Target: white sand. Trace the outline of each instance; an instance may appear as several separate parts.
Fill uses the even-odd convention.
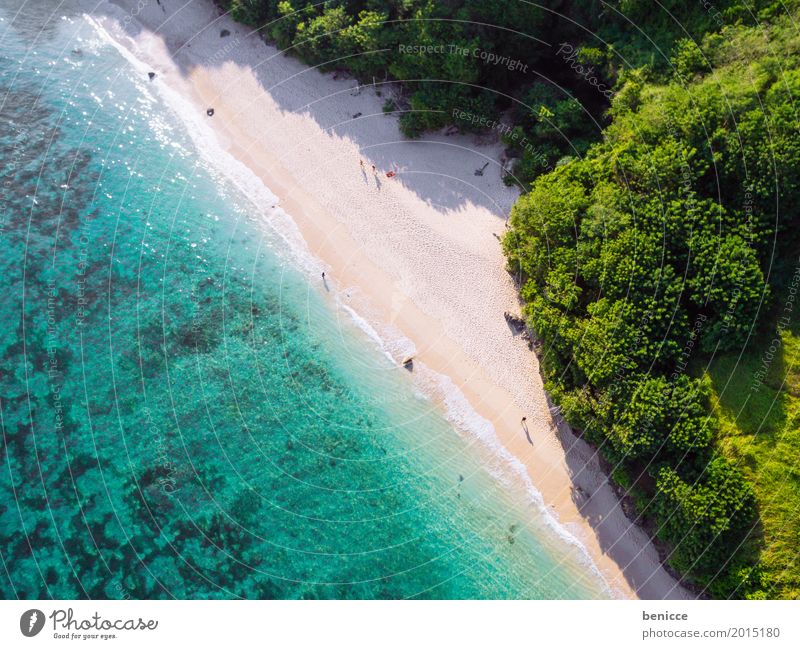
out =
[[[610,586],[623,597],[691,598],[665,571],[645,533],[626,518],[591,449],[562,425],[557,433],[543,388],[536,358],[506,324],[503,312],[519,313],[520,306],[497,239],[517,192],[501,183],[500,166],[501,144],[479,144],[472,137],[429,135],[418,141],[405,141],[399,133],[396,117],[381,112],[391,88],[366,88],[354,95],[355,80],[323,75],[282,54],[220,13],[210,0],[152,0],[138,11],[139,0],[117,0],[113,9],[103,3],[92,12],[109,25],[108,15],[116,17],[115,36],[158,74],[155,83],[196,103],[197,113],[211,125],[224,148],[255,172],[279,198],[341,297],[386,337],[400,334],[414,342],[417,366],[445,374],[461,389],[476,412],[491,423],[502,445],[522,462],[535,486],[562,525],[578,538]],[[525,415],[533,445],[527,441],[519,422]],[[399,175],[389,180],[384,173],[395,164]],[[489,165],[481,178],[472,173],[488,161]],[[204,108],[214,106],[214,118],[205,118]],[[122,22],[130,38],[121,38]],[[232,32],[221,39],[222,28]]]

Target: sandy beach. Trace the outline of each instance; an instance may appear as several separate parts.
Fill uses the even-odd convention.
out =
[[[516,290],[506,270],[500,242],[509,210],[519,193],[502,182],[500,161],[503,149],[497,138],[434,134],[410,142],[400,135],[396,116],[382,111],[394,88],[383,84],[358,88],[356,80],[343,75],[322,74],[264,43],[258,36],[220,13],[210,0],[163,0],[147,3],[117,0],[113,7],[103,3],[91,12],[118,41],[158,74],[153,83],[190,101],[226,151],[255,173],[279,199],[281,208],[291,217],[333,290],[331,296],[359,313],[389,344],[389,351],[398,362],[406,355],[414,355],[415,375],[453,382],[481,418],[489,422],[505,450],[518,459],[552,515],[582,544],[611,589],[617,596],[649,599],[693,597],[666,572],[646,534],[626,517],[592,450],[553,417],[540,376],[536,355],[507,323],[503,312],[521,313]],[[438,390],[432,396],[446,411],[448,391]],[[474,173],[489,162],[482,176]]]

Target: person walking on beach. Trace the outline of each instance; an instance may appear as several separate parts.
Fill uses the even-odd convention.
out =
[[[372,170],[374,175],[376,173],[376,169],[375,165],[372,165]]]

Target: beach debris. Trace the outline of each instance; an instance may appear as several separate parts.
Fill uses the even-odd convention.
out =
[[[525,329],[520,337],[527,342],[529,350],[541,347],[542,342],[533,335],[531,331],[526,328]]]
[[[151,71],[149,73],[148,71],[148,76],[151,81],[156,77],[156,73]]]
[[[405,358],[402,362],[402,366],[406,369],[410,371],[413,370],[413,365],[414,357],[410,356]]]
[[[502,168],[502,172],[504,176],[513,175],[513,170],[520,158],[514,157],[510,157],[504,160],[501,160]]]
[[[220,32],[220,37],[223,38],[224,38],[229,36],[231,32],[227,29],[222,29]]]
[[[521,338],[527,342],[528,349],[532,351],[535,348],[541,347],[542,343],[528,327],[524,318],[512,314],[508,312],[503,312],[507,323],[514,333],[515,334],[521,334]]]
[[[474,173],[475,176],[483,176],[484,172],[484,171],[489,164],[488,160],[481,168],[475,170]]]
[[[216,113],[215,112],[214,108],[208,108],[206,112],[207,116],[211,117],[212,116]]]
[[[514,329],[516,333],[519,333],[526,330],[526,325],[525,321],[522,317],[516,316],[504,310],[504,317],[507,323]]]
[[[393,170],[390,171],[386,173],[386,175],[387,178],[391,178],[395,176],[396,174],[397,173]]]

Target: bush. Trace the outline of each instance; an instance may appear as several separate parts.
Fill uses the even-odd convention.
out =
[[[584,155],[537,177],[512,210],[504,246],[510,270],[519,281],[527,319],[544,343],[542,366],[548,389],[570,423],[581,429],[625,475],[640,475],[643,466],[656,467],[651,496],[655,496],[663,538],[673,544],[672,563],[715,595],[761,598],[769,589],[756,567],[755,551],[745,557],[740,545],[758,519],[750,486],[712,447],[719,420],[709,406],[708,387],[697,375],[713,352],[741,349],[760,322],[774,288],[767,281],[796,260],[798,212],[784,209],[779,224],[775,219],[775,204],[793,205],[800,190],[800,133],[793,101],[800,92],[797,39],[787,23],[769,27],[774,47],[766,48],[756,30],[740,26],[704,40],[702,48],[715,68],[710,76],[698,46],[683,40],[672,51],[680,79],[670,72],[660,79],[651,65],[621,73],[603,141],[593,144]],[[527,130],[540,129],[557,118],[569,130],[572,113],[539,89],[538,110],[520,118]],[[552,133],[542,129],[539,141],[550,142]],[[754,80],[751,89],[741,83],[743,73]],[[629,3],[638,12],[646,3]]]
[[[755,503],[752,490],[738,471],[723,457],[717,456],[709,462],[704,472],[693,480],[684,480],[674,468],[662,467],[657,474],[657,494],[656,509],[660,536],[672,544],[670,563],[683,572],[692,574],[705,586],[712,584],[719,576],[726,573],[733,556],[733,552],[741,542],[752,524],[755,513]]]
[[[230,12],[231,17],[237,21],[257,28],[262,26],[267,19],[268,13],[268,7],[263,0],[229,0],[226,7]]]

